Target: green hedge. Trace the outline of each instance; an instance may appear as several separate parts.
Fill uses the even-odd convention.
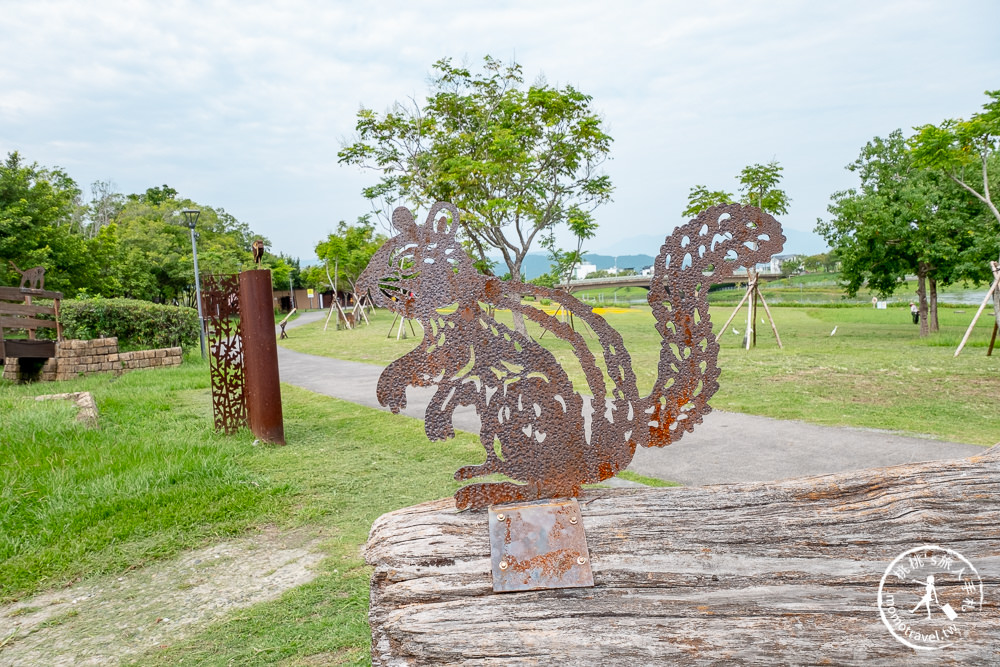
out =
[[[161,305],[145,301],[120,298],[111,299],[95,298],[61,301],[60,316],[64,337],[71,339],[90,339],[104,337],[117,337],[121,349],[150,349],[197,344],[199,337],[199,326],[197,312],[194,308]]]

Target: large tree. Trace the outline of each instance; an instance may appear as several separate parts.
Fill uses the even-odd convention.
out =
[[[46,269],[45,288],[75,293],[77,289],[96,286],[103,278],[84,238],[78,234],[77,213],[79,206],[80,190],[70,176],[58,168],[50,169],[24,161],[17,152],[11,152],[0,166],[0,284],[18,284],[19,277],[11,266],[11,261],[23,270],[40,265]]]
[[[175,189],[166,185],[150,188],[141,194],[119,195],[112,182],[96,182],[91,189],[93,199],[87,204],[82,203],[80,189],[66,172],[27,163],[14,151],[0,166],[0,284],[10,284],[18,278],[9,261],[24,269],[39,265],[46,269],[46,288],[63,291],[68,298],[84,293],[109,297],[122,296],[153,301],[194,303],[194,275],[189,230],[180,217],[180,210],[193,207],[202,210],[197,225],[199,268],[204,272],[234,272],[251,265],[250,246],[255,237],[248,225],[220,208],[201,206],[191,200],[179,198]],[[275,279],[287,282],[291,268],[283,258],[265,255],[264,264],[273,270]]]
[[[429,94],[423,104],[396,104],[382,115],[370,109],[359,110],[356,140],[338,153],[340,161],[380,172],[380,181],[362,193],[384,210],[398,200],[422,208],[437,200],[449,200],[461,210],[460,229],[473,258],[488,267],[487,251],[498,250],[512,277],[520,275],[522,261],[538,235],[567,220],[572,209],[588,211],[610,200],[613,188],[609,177],[601,171],[612,141],[591,105],[591,97],[570,86],[554,87],[541,80],[525,88],[521,68],[517,63],[505,64],[487,55],[480,73],[454,65],[450,59],[436,61]]]
[[[990,99],[983,107],[983,111],[975,114],[968,120],[945,120],[938,127],[930,124],[915,128],[917,132],[909,141],[915,165],[941,172],[987,207],[997,223],[997,231],[1000,232],[1000,212],[991,192],[991,180],[996,182],[1000,170],[1000,90],[985,92]]]
[[[910,141],[916,164],[943,173],[988,210],[993,219],[992,245],[1000,247],[996,240],[1000,235],[1000,212],[992,194],[1000,186],[997,182],[1000,171],[1000,90],[985,91],[989,101],[983,105],[983,111],[975,114],[968,120],[946,120],[938,126],[926,125],[916,128],[917,132]],[[1000,290],[993,293],[994,318],[1000,327]],[[995,248],[992,256],[998,256]]]
[[[835,193],[829,209],[833,220],[818,223],[817,230],[839,254],[842,262],[842,274],[848,294],[853,296],[864,286],[881,296],[891,295],[904,283],[908,274],[917,275],[921,336],[937,329],[937,287],[959,280],[980,280],[983,271],[975,269],[975,256],[982,253],[983,217],[971,211],[956,187],[943,177],[917,165],[900,131],[896,130],[885,138],[876,137],[863,148],[858,159],[846,168],[857,174],[860,180],[859,188]]]
[[[199,268],[202,273],[234,273],[251,265],[250,245],[257,238],[248,226],[223,209],[200,205],[188,199],[177,198],[177,192],[168,186],[148,189],[144,195],[129,195],[115,222],[107,227],[107,235],[114,234],[117,240],[117,254],[112,267],[119,279],[121,293],[130,297],[163,302],[177,302],[194,305],[194,285],[193,260],[189,231],[180,214],[183,209],[194,208],[201,210],[196,226]],[[283,269],[280,259],[266,253],[264,266]]]

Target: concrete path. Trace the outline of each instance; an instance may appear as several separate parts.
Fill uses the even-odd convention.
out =
[[[716,410],[709,414],[701,425],[667,448],[640,448],[628,469],[639,474],[689,485],[765,481],[932,460],[952,459],[982,453],[985,449],[981,446],[902,436],[878,430],[820,426]],[[279,366],[282,381],[316,392],[379,409],[375,391],[382,367],[298,353],[278,346]],[[409,388],[405,415],[421,420],[434,388]],[[478,433],[479,419],[471,407],[456,409],[454,421],[456,429]],[[325,313],[307,312],[286,326],[286,330],[320,319]]]

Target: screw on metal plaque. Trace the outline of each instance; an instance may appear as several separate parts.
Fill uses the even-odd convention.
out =
[[[489,510],[492,519],[489,523],[493,588],[494,592],[513,592],[530,590],[594,586],[594,581],[589,559],[589,553],[583,526],[575,520],[581,515],[577,499],[562,499],[504,506],[503,511],[493,508]]]
[[[630,463],[637,446],[666,446],[694,428],[710,410],[707,401],[718,388],[718,346],[712,333],[707,300],[709,285],[731,276],[737,267],[755,266],[780,251],[785,240],[778,221],[758,208],[734,204],[711,207],[667,236],[656,258],[648,296],[661,342],[657,377],[650,395],[640,397],[631,358],[619,333],[589,307],[564,291],[478,274],[456,236],[460,213],[453,204],[438,201],[420,226],[406,207],[396,208],[391,219],[398,233],[376,253],[358,280],[358,293],[369,293],[377,304],[407,318],[420,320],[425,332],[422,342],[411,352],[391,363],[380,376],[376,394],[381,404],[398,413],[406,404],[406,386],[438,386],[425,414],[425,430],[431,441],[454,437],[452,415],[457,406],[474,405],[481,421],[480,440],[485,452],[485,462],[460,468],[454,476],[461,481],[499,473],[512,481],[473,482],[455,493],[456,508],[482,508],[496,504],[578,496],[584,483],[597,483],[616,475]],[[550,351],[491,316],[495,310],[509,310],[533,321],[571,346],[583,369],[592,404],[607,407],[593,411],[590,431],[585,430],[585,398]],[[579,332],[566,323],[520,299],[522,294],[550,300],[594,330],[603,351],[603,369]]]

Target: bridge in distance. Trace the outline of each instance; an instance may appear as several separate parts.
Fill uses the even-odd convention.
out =
[[[568,282],[568,292],[573,292],[591,289],[611,287],[616,289],[626,287],[639,287],[648,289],[652,277],[637,275],[617,276],[601,278],[572,280]],[[728,277],[718,281],[718,284],[745,284],[748,280],[746,271],[739,271]],[[781,272],[763,271],[758,271],[759,280],[770,281],[782,278]]]

